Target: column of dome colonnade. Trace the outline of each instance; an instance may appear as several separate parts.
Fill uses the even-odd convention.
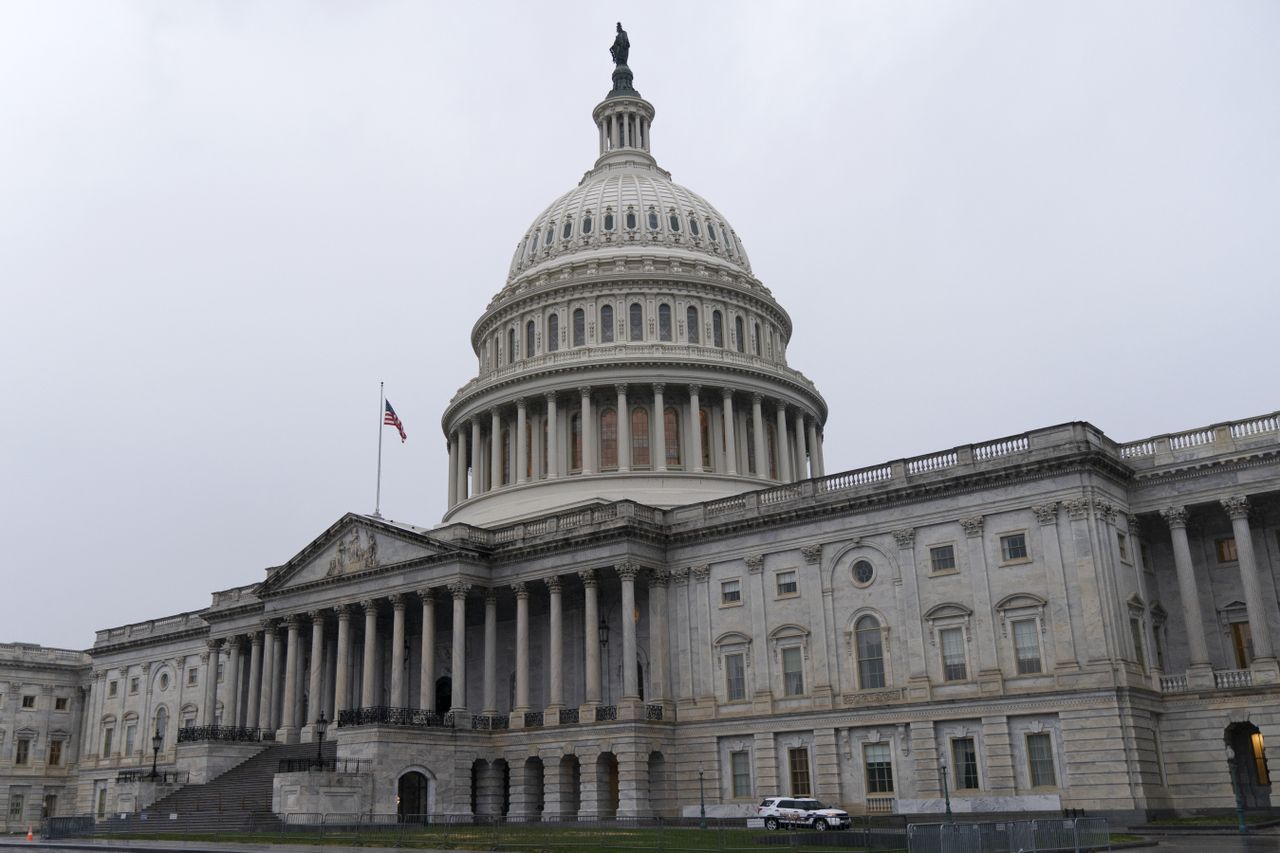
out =
[[[582,475],[642,473],[745,476],[764,481],[784,483],[824,476],[818,416],[790,400],[724,386],[712,389],[696,384],[618,382],[607,386],[581,386],[542,393],[536,397],[520,396],[490,406],[484,413],[462,418],[449,432],[449,507],[500,489]]]

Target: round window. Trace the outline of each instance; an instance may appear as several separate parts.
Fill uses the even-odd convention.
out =
[[[865,560],[858,560],[853,567],[853,575],[855,582],[861,585],[866,585],[870,583],[874,576],[874,569],[871,563]]]
[[[169,682],[169,678],[167,673],[160,675],[159,684],[160,690],[166,690],[168,686]]]

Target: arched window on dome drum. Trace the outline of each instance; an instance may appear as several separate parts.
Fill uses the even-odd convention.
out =
[[[611,407],[601,410],[600,419],[599,446],[601,470],[615,470],[618,466],[618,436],[617,411]]]
[[[730,231],[721,222],[721,227],[725,236],[725,244],[728,255],[733,256],[734,252],[734,240]]]
[[[525,357],[530,358],[534,357],[536,344],[536,327],[533,319],[526,322],[525,331]]]
[[[583,463],[583,449],[582,416],[580,410],[572,415],[570,419],[570,470],[575,471],[581,471]]]
[[[593,225],[593,220],[590,211],[583,216],[581,228],[581,233],[585,236],[591,233]]]
[[[745,441],[745,446],[747,461],[747,472],[754,474],[758,474],[758,470],[755,449],[755,429],[754,420],[751,416],[746,418]]]
[[[650,439],[650,422],[649,413],[646,408],[638,406],[632,408],[630,425],[631,431],[631,463],[633,468],[648,468],[652,466]]]
[[[511,431],[507,428],[503,428],[500,433],[501,447],[501,481],[504,485],[512,483],[511,448]]]
[[[702,466],[704,470],[709,472],[714,470],[712,462],[711,423],[709,411],[706,409],[700,409],[699,416],[699,427],[701,434]]]
[[[716,348],[724,348],[724,337],[723,318],[720,310],[714,310],[712,318],[713,334],[713,343]]]
[[[573,227],[572,220],[566,219],[563,226],[562,235],[562,239],[568,240],[572,235]]]
[[[663,303],[658,306],[658,328],[659,340],[668,342],[672,340],[672,331],[671,308],[668,304]]]
[[[743,318],[739,316],[734,318],[735,326],[735,340],[736,350],[741,353],[745,352],[745,338]]]
[[[765,424],[766,429],[767,447],[766,451],[768,456],[769,472],[770,479],[778,479],[777,453],[778,451],[778,439],[775,422],[770,421]]]
[[[761,333],[759,323],[754,323],[753,326],[754,348],[754,353],[758,356],[762,355],[762,344]]]
[[[717,240],[717,236],[715,224],[708,219],[707,224],[708,235],[711,241],[716,242]],[[536,243],[536,236],[535,241]]]
[[[669,225],[670,229],[673,233],[677,233],[681,231],[680,222],[680,218],[677,212],[673,208],[669,213]]]
[[[625,225],[626,229],[634,231],[637,227],[637,220],[635,212],[632,208],[629,207],[625,215]]]
[[[544,242],[547,249],[550,249],[554,240],[554,222],[548,223],[548,229],[546,233]]]
[[[629,339],[632,341],[643,341],[643,310],[641,304],[637,302],[631,304],[629,308]]]
[[[573,311],[573,327],[572,331],[573,335],[573,347],[580,347],[585,345],[585,313],[583,308],[578,308]]]
[[[600,309],[600,331],[599,338],[602,343],[614,342],[614,313],[612,305],[603,305]]]
[[[665,441],[665,461],[668,468],[678,468],[682,466],[682,459],[681,436],[678,410],[673,407],[666,407],[664,411],[663,422]]]
[[[698,308],[689,305],[686,312],[686,320],[688,343],[697,345],[700,341],[700,326],[698,316]]]
[[[615,228],[615,220],[613,212],[611,210],[607,210],[603,218],[603,230],[606,232],[613,232]]]
[[[546,349],[551,352],[558,351],[559,347],[559,325],[558,312],[552,312],[547,318],[547,344]]]
[[[531,257],[536,254],[538,246],[539,235],[535,232],[532,236],[530,255]]]
[[[657,231],[659,227],[659,218],[656,210],[652,207],[650,207],[647,216],[647,223],[650,231]]]
[[[855,622],[855,639],[859,685],[861,689],[878,689],[885,687],[885,677],[882,630],[879,622],[874,616],[864,615]]]
[[[509,364],[515,362],[517,350],[516,343],[516,332],[514,328],[508,329],[507,350],[507,361]]]
[[[688,217],[689,228],[690,232],[693,237],[700,237],[700,229],[698,221],[696,217],[693,213],[690,213]]]

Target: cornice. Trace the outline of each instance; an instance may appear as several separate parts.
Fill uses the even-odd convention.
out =
[[[1227,460],[1209,457],[1191,464],[1150,472],[1143,472],[1132,469],[1134,482],[1144,487],[1166,483],[1183,482],[1209,476],[1217,473],[1251,469],[1274,463],[1280,456],[1280,450],[1268,449]]]
[[[145,637],[131,638],[121,641],[92,647],[88,652],[96,658],[101,654],[112,653],[151,646],[157,646],[190,639],[209,636],[210,630],[209,626],[205,625],[165,634]]]

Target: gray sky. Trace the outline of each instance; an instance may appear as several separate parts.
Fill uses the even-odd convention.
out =
[[[789,362],[812,378],[831,404],[825,457],[832,472],[1083,418],[1121,441],[1272,411],[1280,255],[1280,4],[1273,2],[709,3],[86,2],[2,1],[0,23],[0,508],[4,520],[0,638],[84,648],[96,629],[206,606],[210,590],[251,582],[290,557],[344,512],[373,510],[379,378],[410,433],[407,445],[386,436],[382,511],[391,518],[434,525],[444,511],[446,456],[438,418],[448,397],[475,373],[468,330],[505,279],[512,249],[534,217],[592,166],[597,141],[590,110],[608,92],[613,24],[620,15],[630,35],[636,87],[657,106],[653,146],[660,163],[730,218],[764,280],[795,320]]]

